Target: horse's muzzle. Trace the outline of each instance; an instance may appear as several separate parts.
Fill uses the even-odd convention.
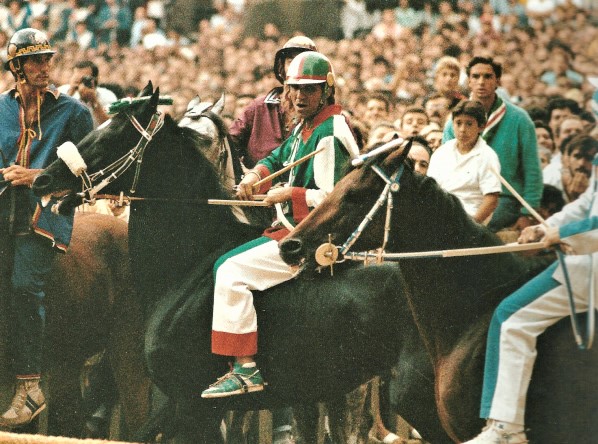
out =
[[[301,264],[305,258],[303,242],[299,239],[295,238],[288,238],[281,241],[279,245],[280,254],[282,259],[288,264],[292,266],[296,266]]]

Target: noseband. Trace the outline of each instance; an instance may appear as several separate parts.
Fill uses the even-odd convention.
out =
[[[82,182],[82,191],[78,195],[87,203],[94,204],[96,196],[100,191],[127,171],[132,165],[136,164],[134,179],[130,189],[130,193],[135,193],[139,178],[145,149],[164,124],[164,115],[160,112],[156,112],[152,116],[146,128],[143,128],[136,118],[132,115],[127,113],[127,117],[135,129],[141,134],[141,138],[131,150],[113,163],[92,174],[87,174],[87,167],[76,146],[71,142],[67,142],[60,146],[57,151],[58,156],[76,177],[80,177]]]

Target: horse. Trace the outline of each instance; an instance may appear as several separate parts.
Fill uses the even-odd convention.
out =
[[[127,427],[132,431],[137,429],[147,414],[148,402],[140,393],[147,392],[147,380],[140,380],[130,384],[129,374],[140,372],[143,367],[139,321],[139,307],[130,284],[126,230],[126,223],[109,216],[76,212],[71,245],[66,254],[57,257],[47,286],[46,307],[48,313],[44,349],[44,383],[48,389],[49,407],[47,434],[77,437],[82,434],[84,419],[81,396],[80,377],[86,359],[107,348],[116,376]],[[0,355],[6,365],[9,361],[6,354],[7,340],[10,336],[2,323],[3,338],[0,342]],[[13,382],[8,368],[3,368],[2,380],[10,379],[5,386]],[[3,404],[9,402],[9,398],[3,399]]]
[[[408,288],[406,295],[416,323],[431,358],[434,369],[436,406],[444,428],[456,443],[472,438],[484,424],[478,417],[481,394],[487,329],[494,309],[500,301],[548,265],[546,260],[531,261],[512,253],[444,258],[433,256],[399,260],[401,271]],[[333,246],[354,234],[347,246],[356,239],[353,247],[341,250],[345,258],[351,258],[350,249],[370,250],[380,246],[382,239],[386,241],[386,253],[421,252],[500,245],[498,237],[468,217],[458,199],[440,188],[434,179],[414,173],[410,165],[406,165],[404,149],[372,160],[347,174],[321,204],[280,244],[281,255],[289,264],[301,264],[307,270],[315,266],[314,253],[322,243],[325,251],[336,251]],[[596,401],[598,397],[597,350],[580,351],[574,346],[567,320],[563,320],[540,337],[538,343],[538,356],[528,394],[525,423],[529,428],[528,436],[531,442],[557,442],[562,443],[593,442],[598,431]],[[393,200],[389,214],[370,214],[371,223],[359,234],[354,230],[380,195],[386,186]]]
[[[325,275],[312,279],[293,280],[257,295],[255,303],[260,320],[260,348],[257,359],[268,383],[267,390],[239,397],[208,400],[199,397],[200,392],[222,372],[228,359],[210,354],[210,344],[213,291],[212,267],[218,256],[238,245],[259,236],[260,230],[238,221],[228,206],[209,205],[207,199],[230,199],[230,192],[223,187],[213,166],[198,149],[200,143],[196,131],[178,126],[170,116],[158,113],[159,89],[154,90],[150,82],[142,94],[152,98],[144,102],[132,104],[130,109],[115,116],[110,124],[89,134],[76,147],[89,171],[104,171],[103,167],[134,157],[138,147],[143,144],[143,162],[138,170],[118,168],[121,174],[109,181],[105,191],[114,193],[134,183],[136,197],[130,202],[129,243],[133,280],[147,307],[151,307],[145,341],[145,353],[148,371],[153,382],[176,402],[176,435],[183,442],[222,442],[218,428],[224,411],[259,409],[337,399],[394,364],[403,347],[403,328],[411,326],[402,290],[403,285],[398,268],[394,265],[338,271],[333,280]],[[74,193],[80,189],[79,181],[62,160],[56,160],[38,176],[32,188],[38,195]],[[422,378],[415,360],[413,370],[405,372],[404,378]],[[76,194],[66,194],[59,208],[81,199]],[[419,409],[420,393],[414,392],[408,403]],[[159,128],[146,139],[137,129],[140,125],[147,130]],[[315,442],[315,437],[306,437],[306,442]],[[372,351],[372,342],[379,345]]]

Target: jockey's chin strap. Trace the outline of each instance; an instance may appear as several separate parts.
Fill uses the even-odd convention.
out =
[[[362,260],[363,253],[349,253],[349,251],[375,216],[382,206],[386,204],[386,215],[382,245],[378,250],[378,262],[382,262],[388,240],[390,235],[393,204],[393,194],[400,190],[400,180],[404,171],[404,166],[402,163],[389,179],[388,175],[377,165],[372,165],[369,167],[382,178],[386,184],[378,198],[370,210],[354,232],[349,236],[342,246],[338,247],[329,242],[321,245],[316,252],[316,261],[321,266],[331,266],[335,263],[343,263],[346,259],[355,260]],[[341,259],[338,258],[340,254]]]
[[[58,157],[62,159],[73,174],[82,179],[82,190],[78,195],[83,198],[83,201],[91,204],[95,203],[95,197],[100,191],[112,182],[117,179],[135,163],[136,167],[133,182],[130,189],[130,193],[134,194],[138,184],[144,153],[148,145],[164,124],[164,115],[160,112],[156,112],[152,116],[146,128],[143,128],[136,118],[128,113],[128,117],[133,126],[142,136],[136,145],[127,153],[108,166],[92,174],[87,174],[87,166],[76,147],[72,142],[67,142],[60,146],[57,151]]]

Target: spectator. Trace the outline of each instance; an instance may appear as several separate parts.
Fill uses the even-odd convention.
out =
[[[403,138],[406,138],[418,135],[425,126],[429,124],[429,118],[424,108],[416,106],[411,106],[406,109],[400,120],[400,124],[398,128],[400,133]]]
[[[539,147],[542,147],[548,150],[550,154],[554,153],[556,146],[551,128],[545,123],[539,120],[535,120],[534,123],[537,141]]]
[[[370,95],[366,103],[366,110],[363,119],[366,124],[373,129],[379,122],[388,121],[391,109],[390,101],[386,95],[378,93]]]
[[[370,91],[385,90],[390,90],[393,83],[393,75],[391,72],[391,64],[384,56],[378,56],[374,58],[371,76],[364,83],[365,89]]]
[[[341,24],[345,39],[353,39],[357,34],[371,30],[375,23],[375,16],[366,10],[366,4],[364,0],[346,0],[343,5],[341,12]]]
[[[135,47],[141,44],[144,33],[144,28],[145,30],[148,22],[147,10],[145,6],[138,6],[135,10],[133,22],[131,28],[131,36],[129,44],[131,47]]]
[[[477,56],[470,61],[467,68],[468,79],[472,99],[480,102],[488,115],[486,126],[482,133],[482,137],[497,153],[505,180],[534,208],[539,208],[542,190],[542,178],[537,149],[537,142],[533,123],[524,110],[499,98],[496,93],[502,73],[502,66],[491,58]],[[517,231],[531,224],[533,218],[512,194],[504,188],[499,198],[499,203],[487,227],[495,232],[513,225]],[[449,120],[444,130],[443,143],[455,138],[453,122]]]
[[[373,27],[372,34],[379,42],[387,39],[392,40],[396,40],[400,38],[404,29],[397,23],[394,9],[388,8],[382,10],[380,22]]]
[[[80,21],[75,25],[75,29],[69,32],[66,39],[67,42],[76,44],[80,49],[85,50],[91,48],[96,48],[97,44],[94,33],[88,29],[86,21]]]
[[[69,95],[85,104],[92,114],[95,128],[109,119],[105,109],[108,105],[117,100],[117,98],[113,92],[98,85],[99,69],[92,61],[84,60],[75,64],[69,83],[60,86],[58,90],[63,93]]]
[[[598,140],[587,135],[579,134],[575,134],[563,140],[564,149],[562,158],[567,160],[563,162],[563,168],[560,182],[552,185],[563,192],[563,196],[566,202],[571,202],[577,199],[588,187],[591,173],[591,162],[598,150]]]
[[[32,13],[28,3],[22,0],[9,0],[7,4],[8,10],[1,25],[2,29],[9,34],[13,34],[17,31],[28,27],[32,16]]]
[[[119,0],[104,0],[105,4],[98,11],[95,21],[96,36],[99,42],[107,45],[112,42],[116,42],[122,46],[127,44],[130,40],[130,31],[132,20],[130,11],[128,7],[119,4]]]
[[[483,105],[476,101],[462,101],[452,111],[452,123],[456,136],[439,147],[435,152],[431,160],[428,175],[436,179],[441,187],[458,197],[467,213],[477,222],[481,224],[487,224],[498,205],[498,197],[501,190],[501,183],[496,173],[500,172],[499,158],[495,152],[484,140],[481,136],[486,124],[486,115]]]
[[[564,79],[567,85],[574,87],[578,87],[583,83],[584,79],[582,75],[571,69],[571,64],[569,54],[563,50],[554,51],[551,55],[549,63],[549,69],[542,74],[540,80],[550,86],[557,86],[560,79]]]
[[[442,137],[443,133],[442,129],[433,126],[433,125],[429,125],[423,129],[420,134],[425,138],[431,150],[434,152],[441,146],[442,142]]]
[[[461,73],[461,66],[456,58],[448,56],[443,56],[436,64],[434,75],[434,91],[442,95],[450,100],[449,108],[453,108],[461,100],[466,97],[461,92],[459,86],[459,81]]]
[[[384,121],[377,121],[371,128],[367,136],[367,142],[368,150],[373,148],[374,145],[378,145],[381,141],[383,143],[389,140],[388,134],[395,134],[398,136],[392,122]]]
[[[419,136],[414,136],[411,140],[413,141],[411,149],[407,157],[413,161],[413,167],[415,172],[423,175],[427,175],[431,159],[433,153],[427,142],[423,137]]]
[[[449,98],[444,95],[440,93],[434,93],[427,97],[424,103],[425,110],[431,122],[437,123],[440,128],[443,128],[450,112],[452,102]]]
[[[163,30],[159,27],[159,23],[158,19],[152,18],[148,18],[145,22],[145,26],[142,30],[142,46],[146,49],[151,50],[158,46],[169,46],[172,44],[168,40]]]

